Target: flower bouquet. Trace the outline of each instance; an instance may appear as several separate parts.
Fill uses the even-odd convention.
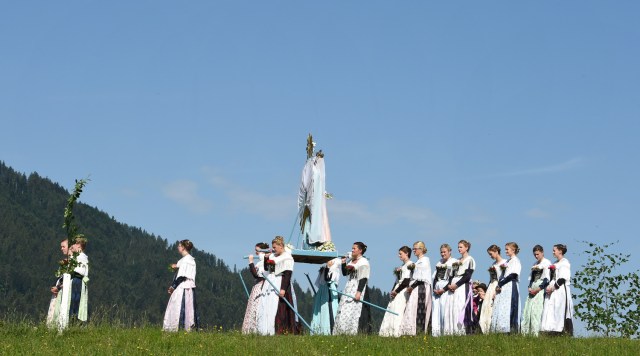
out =
[[[557,266],[555,264],[551,264],[549,267],[550,273],[550,280],[554,281],[556,272]]]
[[[336,251],[336,248],[333,242],[332,241],[328,241],[319,246],[317,250],[319,251],[323,251],[328,252]]]
[[[393,272],[394,276],[398,279],[400,279],[402,272],[402,267],[395,267],[393,270]]]
[[[66,273],[70,273],[74,271],[76,267],[80,266],[79,262],[77,261],[77,257],[79,254],[78,252],[74,252],[70,257],[59,261],[58,263],[59,265],[58,269],[55,274],[57,278],[58,277],[59,277]]]
[[[346,268],[347,270],[347,274],[350,275],[354,275],[356,270],[354,265],[350,264],[347,264]]]
[[[270,272],[274,272],[275,270],[275,261],[271,259],[267,259],[265,263],[268,271]]]
[[[457,262],[452,263],[452,267],[453,275],[455,276],[457,273],[459,269],[462,264],[463,263],[459,261],[455,261]]]

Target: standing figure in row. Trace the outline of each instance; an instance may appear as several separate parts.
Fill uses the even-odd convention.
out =
[[[471,278],[475,269],[475,260],[469,254],[471,244],[465,240],[461,240],[458,244],[458,250],[461,255],[460,259],[452,264],[452,273],[449,284],[446,288],[449,294],[446,298],[444,324],[444,333],[447,335],[456,335],[471,334],[473,323],[472,298],[472,291]]]
[[[368,261],[363,255],[366,251],[367,246],[361,242],[355,242],[352,247],[351,259],[347,264],[346,257],[342,257],[342,274],[348,278],[344,291],[339,303],[339,307],[333,334],[341,334],[354,335],[358,333],[371,333],[370,312],[370,308],[367,304],[360,303],[360,300],[368,301],[367,285],[370,274],[370,266]]]
[[[480,326],[482,333],[487,334],[490,330],[492,317],[494,306],[494,300],[496,293],[496,289],[498,285],[498,274],[500,270],[500,266],[505,262],[501,255],[500,256],[501,250],[497,245],[493,244],[487,250],[488,255],[494,260],[494,264],[489,267],[489,275],[490,281],[485,294],[484,300],[480,314],[479,326]]]
[[[544,251],[542,246],[536,245],[533,249],[533,254],[536,261],[532,267],[529,279],[528,291],[528,295],[523,312],[521,327],[522,334],[538,336],[544,303],[545,288],[549,285],[550,276],[549,271],[550,261],[544,257]]]
[[[426,254],[427,250],[425,245],[421,240],[413,244],[413,251],[417,258],[414,270],[412,274],[411,283],[407,291],[410,295],[405,311],[401,326],[401,333],[404,335],[417,335],[426,334],[431,318],[432,294],[432,281],[430,261]]]
[[[436,269],[433,280],[432,317],[432,336],[441,336],[444,332],[445,313],[446,315],[445,307],[449,294],[446,289],[452,274],[452,264],[458,260],[452,257],[451,256],[451,247],[446,243],[441,245],[440,250],[441,259],[436,265]]]
[[[264,255],[263,262],[263,275],[265,279],[261,292],[261,310],[258,311],[257,318],[257,333],[261,335],[275,335],[275,320],[280,298],[279,295],[281,278],[277,278],[275,272],[276,264],[273,258],[273,254],[269,253]],[[273,242],[272,246],[276,244]]]
[[[49,328],[53,329],[57,327],[60,319],[60,311],[62,295],[63,281],[64,275],[58,275],[55,284],[50,289],[52,294],[47,315],[46,323]],[[69,259],[68,239],[66,238],[60,242],[60,250],[65,258],[58,263],[61,265],[68,263]]]
[[[339,257],[326,262],[326,266],[321,267],[316,280],[315,285],[317,289],[314,299],[313,319],[310,326],[313,334],[326,335],[330,335],[335,324],[335,319],[338,309],[338,303],[339,297],[337,291],[341,273],[341,261]]]
[[[390,293],[391,300],[388,305],[387,309],[397,313],[398,315],[389,313],[385,313],[379,332],[379,336],[388,336],[397,337],[401,335],[400,325],[401,325],[409,297],[409,293],[406,288],[410,286],[412,271],[414,268],[409,267],[415,264],[410,260],[411,254],[411,249],[407,246],[402,246],[398,252],[398,256],[403,265],[394,269],[394,274],[396,277],[396,281]]]
[[[89,270],[89,264],[88,257],[84,252],[86,247],[87,239],[82,235],[80,235],[75,238],[74,243],[70,248],[72,253],[76,258],[77,262],[77,266],[71,274],[71,296],[69,312],[70,318],[76,318],[80,321],[85,322],[88,320],[88,291],[87,284],[89,280],[88,276]]]
[[[265,283],[263,274],[264,270],[264,257],[266,253],[262,252],[270,247],[267,243],[262,242],[255,245],[255,252],[259,262],[254,263],[254,254],[249,255],[249,270],[255,279],[255,283],[249,296],[242,327],[242,333],[247,334],[258,333],[258,313],[260,313],[262,309],[262,292]]]
[[[195,276],[196,278],[196,264],[195,259],[189,254],[193,247],[193,243],[188,240],[183,240],[178,242],[177,249],[182,257],[176,264],[170,265],[174,270],[178,269],[171,286],[169,287],[168,292],[171,296],[168,303],[163,322],[163,331],[177,331],[180,325],[187,331],[199,328],[199,317],[197,312]]]
[[[277,281],[274,285],[279,285],[277,311],[275,317],[275,324],[274,326],[276,334],[298,334],[299,331],[297,315],[291,307],[297,308],[296,304],[295,295],[293,289],[292,276],[294,264],[294,260],[290,252],[285,250],[284,238],[280,236],[276,236],[272,242],[272,246],[274,253],[269,256],[269,259],[275,263],[275,277]]]
[[[519,331],[520,319],[520,307],[519,288],[518,284],[521,271],[521,264],[517,255],[519,252],[519,248],[516,242],[510,242],[505,245],[505,252],[509,258],[506,263],[500,264],[500,276],[496,290],[490,330],[493,333],[516,333]]]
[[[546,289],[546,291],[541,324],[540,331],[552,334],[562,334],[573,335],[573,305],[570,288],[571,272],[571,266],[568,260],[564,256],[567,251],[566,245],[560,244],[556,244],[553,248],[553,254],[557,261],[549,267],[550,271],[550,282]]]

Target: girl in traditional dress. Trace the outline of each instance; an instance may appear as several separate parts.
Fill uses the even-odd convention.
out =
[[[190,331],[199,327],[199,318],[197,310],[195,276],[196,278],[196,264],[195,259],[189,254],[193,247],[193,243],[188,240],[183,240],[178,242],[177,250],[183,257],[175,264],[171,265],[172,268],[178,270],[171,286],[169,287],[168,292],[171,296],[168,303],[163,322],[163,331],[177,331],[181,325],[186,331]]]
[[[342,274],[348,277],[347,283],[344,288],[344,293],[351,296],[342,295],[340,300],[339,307],[333,334],[343,334],[354,335],[358,333],[371,333],[370,310],[369,306],[360,302],[360,300],[368,301],[369,294],[367,290],[367,285],[370,274],[370,266],[368,260],[362,255],[366,252],[367,246],[361,242],[355,242],[352,247],[351,260],[347,263],[346,258],[342,257]]]
[[[88,276],[89,266],[88,256],[84,252],[86,247],[87,239],[81,235],[76,237],[74,243],[70,248],[75,257],[77,262],[77,266],[71,274],[71,292],[69,312],[70,321],[74,317],[81,321],[86,322],[88,319],[88,291],[87,284],[89,280]]]
[[[281,277],[277,277],[275,273],[276,263],[272,254],[264,255],[263,262],[263,266],[265,278],[266,279],[263,284],[260,309],[257,313],[257,333],[261,335],[271,335],[275,334],[275,321],[280,299],[279,295],[280,287]]]
[[[393,288],[390,293],[391,300],[386,308],[399,314],[397,315],[385,312],[379,333],[380,336],[391,336],[396,337],[401,335],[401,324],[409,295],[407,291],[411,280],[412,269],[409,268],[414,264],[410,261],[411,253],[411,249],[407,246],[403,246],[399,249],[398,256],[402,262],[402,266],[394,269],[394,274],[397,278]]]
[[[341,260],[337,258],[327,262],[326,266],[321,267],[315,283],[317,290],[314,299],[314,306],[312,322],[310,326],[314,334],[325,335],[330,335],[335,323],[335,319],[338,309],[339,294],[336,292],[341,273]]]
[[[436,269],[433,278],[432,316],[431,320],[432,324],[432,336],[441,336],[444,330],[444,320],[445,312],[444,307],[449,294],[445,289],[449,283],[452,272],[452,264],[458,260],[452,257],[451,256],[451,247],[446,243],[441,245],[440,250],[441,260],[436,265]]]
[[[57,279],[54,286],[50,288],[52,294],[47,315],[46,323],[49,328],[55,328],[58,324],[58,320],[60,313],[61,300],[62,298],[63,277],[61,274]],[[63,254],[65,259],[60,262],[61,265],[64,261],[68,261],[69,256],[68,239],[66,238],[60,242],[60,249]]]
[[[279,283],[275,285],[279,285],[278,302],[274,325],[276,334],[297,334],[299,331],[296,313],[291,309],[290,305],[296,308],[295,296],[293,290],[292,276],[294,264],[294,260],[290,252],[285,250],[284,238],[280,236],[276,236],[272,242],[272,246],[274,253],[269,256],[269,259],[275,262],[275,276]],[[289,301],[289,305],[285,301]]]
[[[254,264],[254,254],[249,255],[249,269],[255,280],[255,284],[252,289],[248,300],[242,327],[242,333],[245,334],[258,333],[258,313],[261,312],[262,291],[265,283],[263,274],[264,270],[264,250],[268,249],[269,245],[266,243],[259,243],[255,245],[255,251],[259,260],[258,263]]]
[[[549,266],[550,274],[550,282],[546,289],[546,292],[540,329],[541,332],[546,332],[550,334],[565,334],[573,337],[573,305],[570,287],[571,271],[571,267],[569,261],[564,257],[567,251],[566,245],[558,244],[553,246],[553,255],[557,258],[557,262]]]
[[[474,297],[473,302],[474,300],[474,333],[481,334],[482,332],[479,326],[479,322],[481,315],[482,307],[484,303],[487,289],[487,285],[483,283],[478,283],[477,287],[475,288],[477,293]]]
[[[520,303],[518,282],[522,267],[518,256],[519,248],[516,242],[510,242],[505,245],[505,251],[509,258],[506,263],[500,264],[500,275],[495,298],[490,331],[493,333],[515,333],[519,331],[520,321]]]
[[[426,334],[431,318],[432,292],[432,276],[431,272],[430,261],[426,254],[427,250],[425,245],[421,240],[413,244],[413,251],[417,258],[414,270],[412,274],[411,283],[407,290],[410,295],[405,311],[401,326],[401,331],[403,335],[419,335]]]
[[[544,289],[548,286],[550,277],[549,272],[550,261],[544,257],[543,247],[537,244],[533,249],[533,254],[536,261],[531,269],[531,273],[529,278],[528,295],[524,308],[521,325],[521,332],[524,334],[538,336],[541,322],[544,302]]]
[[[475,261],[469,254],[471,244],[465,240],[461,240],[458,244],[458,250],[461,255],[460,260],[452,264],[452,275],[449,282],[449,285],[445,288],[449,294],[445,303],[444,333],[447,335],[459,335],[470,334],[472,331],[473,320],[472,303],[472,293],[471,278],[475,268]]]
[[[496,293],[496,288],[498,285],[498,273],[502,264],[506,263],[500,254],[501,250],[497,245],[493,244],[487,250],[488,255],[493,259],[495,263],[489,267],[489,273],[490,281],[486,291],[482,308],[480,311],[480,316],[479,325],[482,333],[486,334],[490,332],[491,323],[494,305],[494,300]]]

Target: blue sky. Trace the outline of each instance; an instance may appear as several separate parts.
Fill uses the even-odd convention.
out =
[[[471,253],[481,267],[491,263],[484,249],[493,243],[519,242],[523,264],[533,263],[530,251],[537,242],[550,251],[553,243],[566,242],[574,269],[584,262],[579,239],[603,243],[620,240],[622,251],[636,245],[639,206],[640,54],[639,4],[633,1],[441,2],[324,1],[188,1],[151,1],[125,2],[5,2],[0,9],[0,160],[22,172],[37,172],[71,189],[74,179],[88,176],[92,179],[81,199],[124,222],[173,240],[191,238],[197,247],[215,254],[231,265],[244,263],[241,258],[258,241],[269,241],[277,234],[289,237],[296,212],[296,195],[309,131],[326,154],[327,190],[335,196],[328,206],[333,236],[340,250],[347,251],[355,240],[368,243],[375,286],[390,288],[398,247],[423,239],[434,262],[440,244],[466,239],[472,243]]]

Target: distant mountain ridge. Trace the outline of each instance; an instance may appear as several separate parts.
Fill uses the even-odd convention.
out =
[[[34,320],[43,320],[50,296],[49,289],[53,282],[58,260],[62,259],[59,249],[59,241],[66,235],[62,228],[63,212],[69,192],[60,185],[35,173],[28,175],[17,172],[0,160],[0,278],[0,311],[5,314],[13,312]],[[90,260],[89,305],[90,313],[108,319],[118,319],[132,325],[146,323],[161,324],[168,298],[167,289],[173,276],[166,266],[180,259],[174,243],[139,228],[120,223],[106,213],[80,202],[74,210],[79,230],[89,238],[87,253]],[[236,271],[231,269],[221,260],[209,253],[195,249],[191,252],[197,262],[197,295],[202,324],[206,327],[221,326],[226,329],[240,327],[246,304],[246,295]],[[300,312],[307,321],[311,319],[313,296],[309,290],[304,291],[294,282]],[[388,297],[374,287],[371,294],[372,302],[385,306]],[[253,279],[246,268],[241,271],[249,289],[253,284]],[[374,326],[377,331],[383,314],[372,311]],[[90,183],[85,189],[91,189]]]

